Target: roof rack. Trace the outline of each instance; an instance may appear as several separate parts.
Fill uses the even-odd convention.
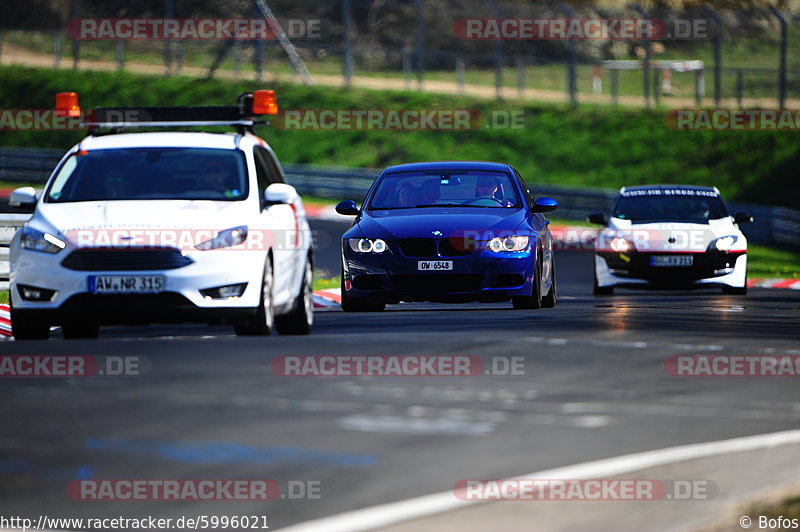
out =
[[[278,108],[274,90],[259,90],[241,94],[237,99],[237,104],[229,106],[184,106],[100,107],[92,109],[88,115],[83,114],[78,103],[78,95],[74,92],[56,94],[56,113],[60,116],[79,117],[85,119],[80,123],[93,135],[106,129],[106,134],[112,134],[124,129],[192,127],[209,127],[232,126],[241,134],[253,132],[256,125],[269,125],[269,120],[256,120],[260,116],[277,114]]]

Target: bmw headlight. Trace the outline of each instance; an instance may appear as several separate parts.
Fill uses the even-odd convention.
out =
[[[738,240],[738,237],[734,235],[728,235],[726,236],[720,237],[712,241],[709,245],[709,250],[729,251]]]
[[[499,237],[491,239],[487,244],[486,249],[496,252],[514,252],[523,251],[528,247],[529,241],[529,236],[511,236],[509,237]]]
[[[248,226],[239,226],[219,231],[215,237],[196,245],[195,248],[199,250],[210,250],[236,246],[242,243],[247,239],[248,233]]]
[[[20,244],[22,248],[31,250],[54,254],[58,253],[66,247],[66,243],[60,239],[51,234],[36,230],[26,226],[22,226],[21,231]]]
[[[351,250],[360,253],[383,253],[388,247],[385,241],[381,239],[357,238],[348,239],[348,244]]]

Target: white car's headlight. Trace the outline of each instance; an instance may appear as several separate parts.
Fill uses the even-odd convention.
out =
[[[348,239],[348,244],[351,250],[360,253],[382,253],[388,248],[386,242],[380,239],[356,238]]]
[[[738,240],[738,237],[734,235],[728,235],[726,236],[720,237],[712,241],[709,246],[709,250],[715,249],[719,251],[729,251]]]
[[[238,226],[221,231],[213,238],[196,245],[195,248],[199,250],[209,250],[230,247],[238,245],[242,243],[247,239],[248,233],[248,226]]]
[[[624,253],[630,251],[635,250],[635,247],[632,242],[627,239],[619,237],[614,237],[610,242],[610,246],[613,251],[619,253]]]
[[[491,239],[487,244],[486,249],[496,252],[514,252],[523,251],[528,247],[529,241],[529,236],[511,236],[509,237],[499,237]]]
[[[26,226],[21,227],[20,244],[23,249],[33,250],[52,254],[56,254],[66,247],[66,243],[60,239],[51,234],[36,230]]]

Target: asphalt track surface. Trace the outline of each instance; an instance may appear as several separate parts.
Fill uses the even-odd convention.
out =
[[[575,251],[556,254],[560,299],[557,308],[516,312],[509,304],[395,305],[381,313],[345,314],[337,310],[318,312],[313,333],[307,337],[236,338],[226,326],[164,326],[104,328],[98,341],[63,341],[57,332],[49,342],[1,342],[0,354],[139,356],[150,370],[138,377],[4,378],[0,384],[0,496],[3,515],[66,517],[154,517],[264,515],[271,529],[314,518],[449,489],[460,479],[505,477],[634,452],[796,428],[800,419],[800,393],[796,377],[671,377],[663,367],[669,356],[688,354],[754,355],[769,354],[800,355],[800,297],[793,291],[752,290],[747,297],[724,296],[716,290],[685,292],[620,292],[611,298],[591,296],[591,252]],[[66,487],[73,479],[275,479],[286,497],[289,480],[318,483],[319,497],[312,500],[236,501],[76,501],[67,496]],[[522,357],[525,375],[481,375],[469,377],[284,377],[272,371],[269,363],[280,355],[475,355],[491,367],[493,357]],[[347,225],[317,220],[313,225],[319,236],[318,267],[338,274],[337,239]]]

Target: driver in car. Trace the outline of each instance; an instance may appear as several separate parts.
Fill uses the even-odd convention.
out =
[[[492,199],[497,201],[501,206],[510,206],[512,203],[507,200],[502,199],[502,197],[497,197],[500,187],[498,181],[493,177],[483,176],[478,178],[475,189],[475,199]]]
[[[222,193],[227,198],[239,196],[241,192],[236,187],[236,179],[230,172],[228,166],[216,158],[206,159],[203,170],[203,186],[208,189],[218,193]]]

